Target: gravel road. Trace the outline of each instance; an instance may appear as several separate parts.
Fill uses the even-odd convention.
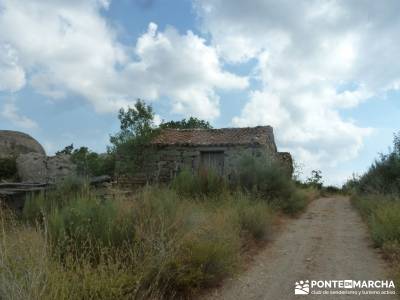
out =
[[[280,300],[289,299],[391,299],[399,299],[394,295],[316,295],[311,293],[322,289],[312,288],[309,295],[294,295],[294,285],[301,280],[388,280],[388,267],[376,249],[373,248],[365,225],[356,211],[352,207],[348,198],[342,197],[333,198],[323,198],[313,201],[306,212],[297,219],[291,220],[278,236],[256,258],[251,267],[237,278],[226,281],[223,286],[207,295],[205,299],[233,299],[237,300],[256,299]],[[394,290],[392,289],[376,289],[369,289],[373,291]],[[347,290],[338,288],[329,290]],[[368,289],[356,289],[359,290],[368,291]]]

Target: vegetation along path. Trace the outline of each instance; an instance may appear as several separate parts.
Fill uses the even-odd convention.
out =
[[[312,202],[306,212],[297,219],[291,221],[279,236],[258,256],[250,269],[239,277],[226,282],[223,286],[206,297],[208,299],[329,299],[397,299],[395,295],[306,295],[294,296],[294,286],[296,281],[308,279],[313,280],[377,280],[388,279],[387,269],[384,262],[377,251],[373,247],[365,225],[347,197],[335,197],[333,198],[321,198]]]

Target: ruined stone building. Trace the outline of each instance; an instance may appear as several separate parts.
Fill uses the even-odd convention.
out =
[[[194,173],[202,169],[211,170],[220,175],[228,179],[232,177],[236,171],[240,160],[244,156],[253,156],[268,159],[279,160],[288,170],[291,175],[293,170],[292,163],[292,159],[289,153],[285,152],[278,152],[274,139],[273,128],[269,126],[260,126],[251,128],[196,129],[185,129],[181,130],[173,129],[164,129],[151,143],[152,149],[146,154],[144,172],[135,177],[136,183],[147,181],[169,182],[180,170],[189,169]]]

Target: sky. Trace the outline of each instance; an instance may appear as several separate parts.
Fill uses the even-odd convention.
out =
[[[119,130],[117,113],[120,108],[131,106],[139,97],[154,107],[157,120],[177,120],[191,116],[208,120],[215,128],[273,125],[277,145],[280,151],[290,151],[305,179],[313,169],[320,169],[326,184],[340,185],[354,174],[362,174],[379,153],[387,152],[392,142],[393,133],[400,130],[400,17],[400,0],[346,0],[175,0],[0,0],[0,128],[27,132],[42,143],[49,155],[72,143],[76,146],[87,146],[95,151],[104,152],[109,142],[109,136]]]

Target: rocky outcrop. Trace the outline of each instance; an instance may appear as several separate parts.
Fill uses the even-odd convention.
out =
[[[44,155],[36,153],[29,153],[25,154],[21,154],[17,159],[17,163],[18,175],[22,182],[43,182],[50,183],[58,181],[63,179],[63,178],[76,175],[76,166],[71,160],[69,155],[59,155],[48,157]]]
[[[21,154],[36,153],[44,156],[46,155],[45,151],[41,145],[34,139],[29,135],[21,132],[5,130],[0,130],[0,158],[16,157]]]

